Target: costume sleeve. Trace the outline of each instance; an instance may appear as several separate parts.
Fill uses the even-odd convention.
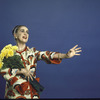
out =
[[[54,54],[58,53],[59,52],[46,51],[40,51],[36,50],[35,52],[35,56],[37,56],[37,60],[43,60],[48,64],[60,64],[62,60],[62,59],[53,58]]]
[[[23,78],[18,78],[16,75],[16,71],[19,69],[12,69],[12,70],[9,68],[5,68],[7,69],[1,69],[0,72],[0,76],[1,74],[3,78],[7,81],[9,81],[7,82],[15,88],[15,86],[16,86],[24,82],[26,82],[26,80],[21,79]]]
[[[4,79],[10,83],[10,85],[13,85],[18,79],[13,73],[12,75],[12,70],[9,68],[5,68],[7,69],[2,69],[1,68],[0,73]]]

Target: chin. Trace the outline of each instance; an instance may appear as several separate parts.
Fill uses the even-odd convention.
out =
[[[22,41],[23,44],[26,44],[28,42],[26,41]]]
[[[26,43],[28,42],[28,40],[24,40],[21,42]]]

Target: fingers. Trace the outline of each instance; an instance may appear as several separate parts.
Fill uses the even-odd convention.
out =
[[[27,81],[29,81],[31,79],[33,82],[33,75],[30,73],[28,71],[25,77],[25,80],[27,76]]]
[[[28,77],[28,82],[29,80],[29,75]]]
[[[31,75],[30,76],[30,77],[33,82],[33,79]]]
[[[74,54],[78,56],[81,54]]]
[[[76,45],[71,49],[75,49],[78,45]]]
[[[28,82],[29,80],[30,78],[33,82],[32,74],[29,74],[28,77]]]
[[[78,48],[74,49],[77,50],[81,49],[81,47],[80,47]]]
[[[79,53],[77,52],[82,52],[82,50],[80,50],[75,52]]]
[[[76,55],[79,56],[80,54],[77,53],[82,52],[81,47],[78,47],[78,45],[76,45],[68,51],[68,55],[70,59],[72,57]],[[78,47],[78,48],[77,47]]]
[[[75,51],[76,53],[74,54],[78,56],[81,55],[77,53],[82,52],[82,50],[77,50],[79,51]]]
[[[33,82],[33,73],[30,72],[30,77]]]

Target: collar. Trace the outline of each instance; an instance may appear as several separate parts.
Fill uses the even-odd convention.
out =
[[[16,51],[16,52],[21,54],[23,52],[27,50],[27,45],[24,50],[20,51]]]

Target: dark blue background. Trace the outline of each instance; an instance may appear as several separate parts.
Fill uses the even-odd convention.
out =
[[[41,93],[40,98],[99,98],[100,96],[100,0],[0,0],[0,50],[6,45],[11,43],[11,44],[15,45],[15,42],[11,32],[14,26],[21,24],[21,25],[25,25],[29,28],[30,34],[29,40],[27,44],[30,47],[36,47],[36,49],[41,50],[55,51],[63,53],[65,53],[71,48],[75,45],[78,44],[80,48],[81,46],[83,51],[82,50],[81,56],[76,56],[70,59],[63,59],[62,63],[58,65],[50,64],[46,64],[45,62],[41,61],[38,62],[37,71],[37,77],[40,77],[40,82],[45,88],[43,92]],[[4,97],[5,84],[5,80],[0,76],[0,98]]]

